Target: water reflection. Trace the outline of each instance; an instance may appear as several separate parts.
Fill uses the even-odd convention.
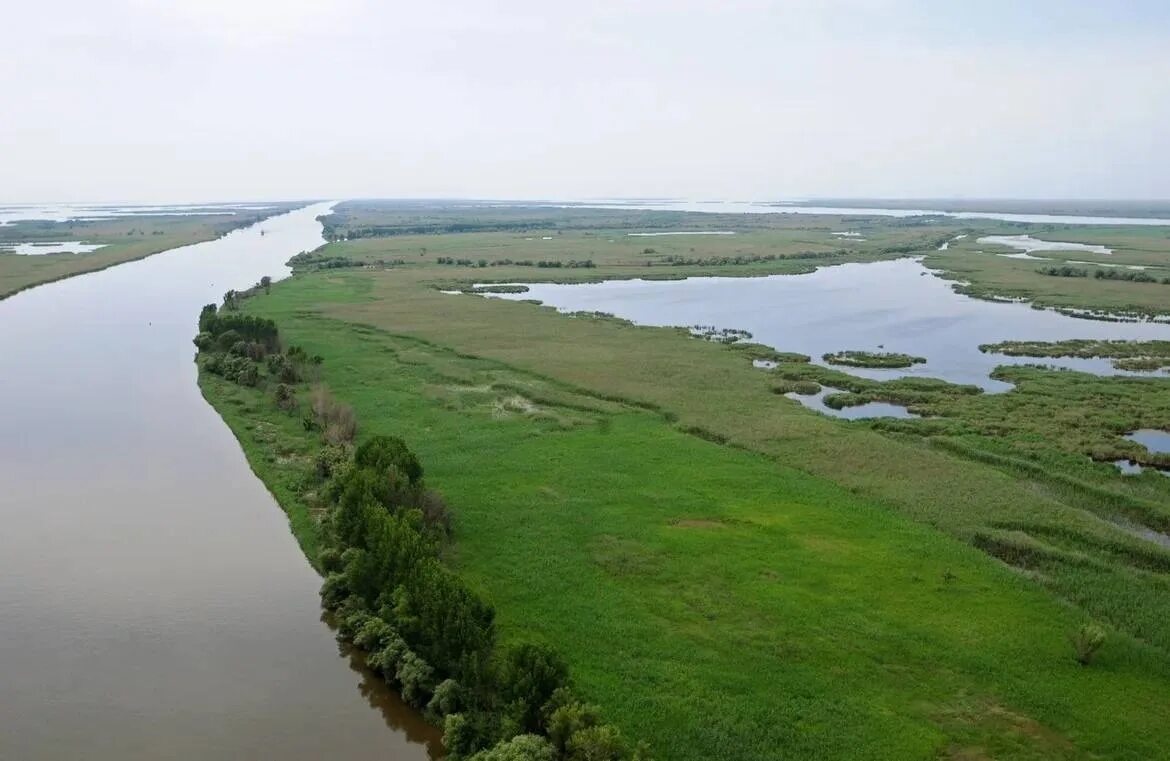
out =
[[[424,746],[429,759],[435,760],[443,758],[442,735],[440,730],[427,722],[418,711],[404,702],[399,694],[378,674],[368,667],[364,651],[345,641],[337,640],[338,654],[346,660],[351,670],[359,677],[358,689],[370,707],[382,716],[387,727],[404,735],[408,742]],[[329,611],[322,611],[321,620],[335,635],[338,627]]]

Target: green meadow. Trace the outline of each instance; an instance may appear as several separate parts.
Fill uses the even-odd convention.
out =
[[[284,341],[324,357],[318,381],[355,409],[359,441],[377,434],[401,435],[425,463],[428,484],[442,492],[454,513],[454,536],[445,558],[494,607],[503,639],[544,641],[564,654],[579,690],[629,737],[647,740],[657,759],[941,758],[1164,758],[1170,730],[1170,553],[1138,534],[1170,528],[1170,480],[1153,473],[1127,478],[1093,457],[1133,452],[1113,441],[1125,426],[1167,415],[1167,381],[1092,379],[1033,368],[1013,368],[1018,391],[990,397],[942,384],[842,384],[842,374],[771,352],[781,364],[772,372],[753,367],[751,358],[771,350],[698,340],[679,330],[638,327],[602,316],[567,316],[533,304],[440,293],[475,283],[807,271],[809,267],[932,251],[964,227],[815,218],[740,221],[737,236],[625,236],[650,220],[666,229],[718,229],[734,220],[567,216],[518,220],[505,214],[474,220],[482,229],[452,231],[462,217],[343,206],[327,232],[340,241],[299,260],[299,275],[243,302],[243,312],[275,319]],[[281,502],[307,555],[315,561],[320,536],[311,476],[321,441],[302,426],[300,412],[278,409],[269,383],[247,388],[203,372],[203,392],[236,433],[253,467]],[[854,395],[898,399],[932,412],[930,419],[851,423],[818,415],[775,392],[790,384],[831,382]],[[1075,661],[1071,637],[1089,623],[1106,631],[1106,641],[1088,666]],[[844,245],[830,233],[861,230],[868,241]],[[311,384],[302,381],[296,394],[306,405]]]

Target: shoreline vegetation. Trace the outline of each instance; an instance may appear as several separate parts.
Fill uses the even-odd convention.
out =
[[[199,370],[266,396],[272,407],[300,420],[308,439],[319,439],[313,476],[303,482],[299,499],[314,505],[315,518],[301,524],[299,537],[314,566],[325,575],[320,597],[338,625],[338,637],[364,651],[366,665],[401,692],[402,699],[443,730],[444,757],[452,761],[651,761],[646,745],[628,743],[615,726],[603,722],[599,707],[582,701],[573,691],[567,663],[557,651],[541,643],[497,644],[493,609],[442,561],[453,534],[451,510],[440,495],[426,486],[421,461],[401,438],[377,434],[356,445],[358,422],[351,407],[335,399],[320,379],[321,355],[309,356],[300,346],[283,347],[275,321],[235,313],[243,299],[270,290],[267,277],[249,290],[227,292],[222,309],[211,303],[202,309],[196,341]]]
[[[907,368],[917,364],[926,364],[926,358],[902,353],[847,350],[832,353],[828,353],[823,356],[823,360],[830,364],[851,367],[876,368]]]
[[[293,204],[273,204],[272,208],[259,211],[240,210],[236,213],[192,216],[127,216],[94,220],[73,220],[62,222],[31,221],[14,223],[0,227],[0,300],[37,286],[139,260],[176,248],[216,239],[234,230],[244,228],[294,208]],[[101,248],[87,253],[63,253],[28,255],[2,252],[7,244],[40,241],[82,241],[103,244]]]
[[[979,345],[979,350],[985,353],[996,353],[1011,356],[1044,357],[1108,358],[1116,369],[1134,371],[1148,371],[1170,368],[1170,341],[1071,340],[1059,342],[1006,341],[994,344]]]
[[[439,258],[486,259],[500,283],[645,277],[647,257],[720,261],[776,253],[766,264],[677,267],[672,276],[806,272],[807,260],[786,261],[841,226],[813,218],[739,229],[735,236],[654,238],[655,253],[602,229],[518,228],[512,231],[347,236],[348,226],[378,228],[407,217],[425,225],[430,211],[391,209],[384,217],[368,202],[339,205],[332,243],[315,254],[352,263],[336,269],[298,266],[294,277],[238,301],[234,313],[269,320],[311,360],[294,392],[300,412],[283,410],[264,360],[251,387],[200,369],[203,392],[234,431],[254,468],[277,496],[308,556],[334,580],[339,618],[353,614],[346,630],[394,659],[393,680],[426,708],[449,676],[463,689],[476,680],[433,651],[397,618],[397,605],[351,588],[350,562],[369,549],[361,531],[336,537],[340,502],[317,466],[329,421],[304,423],[320,383],[359,425],[350,454],[332,459],[344,472],[368,471],[355,454],[364,445],[425,464],[427,477],[402,488],[442,488],[451,533],[427,523],[421,495],[377,504],[375,524],[398,527],[409,512],[432,549],[417,556],[445,566],[471,597],[491,607],[499,673],[513,673],[511,655],[529,645],[571,669],[576,701],[600,704],[621,736],[646,740],[661,759],[987,756],[1001,758],[1156,755],[1166,741],[1170,552],[1148,537],[1170,535],[1170,480],[1151,472],[1122,477],[1109,461],[1119,454],[1156,466],[1163,457],[1121,437],[1128,431],[1170,424],[1170,395],[1163,379],[1102,377],[1030,366],[1004,366],[995,375],[1015,388],[1001,395],[921,377],[871,382],[750,341],[735,331],[650,328],[603,315],[569,315],[521,301],[451,297],[438,289],[467,291],[481,267],[470,267],[462,283]],[[924,417],[851,423],[816,415],[778,393],[817,393],[823,385],[842,390],[824,403],[900,402]],[[913,237],[920,250],[960,229],[894,222],[848,224],[875,242],[857,260]],[[525,738],[491,751],[491,759],[570,758],[546,720],[547,739]],[[593,260],[591,269],[523,268],[528,259]],[[432,669],[430,681],[415,681],[415,661],[397,676],[407,649]],[[455,739],[497,721],[470,718],[451,734]],[[1027,231],[1034,227],[990,224],[979,229]]]

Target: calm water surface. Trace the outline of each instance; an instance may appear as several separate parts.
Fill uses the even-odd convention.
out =
[[[0,302],[0,398],[5,399],[0,457],[0,759],[426,759],[437,735],[338,647],[320,615],[319,579],[301,555],[280,509],[250,470],[234,437],[197,390],[192,341],[199,307],[266,275],[284,277],[289,256],[323,243],[318,216],[330,208],[320,203],[204,243],[27,291]]]
[[[956,294],[949,283],[934,276],[915,259],[900,260],[824,267],[810,274],[739,278],[701,277],[670,281],[627,280],[588,284],[528,284],[528,293],[490,295],[513,300],[536,299],[564,311],[601,311],[642,324],[663,326],[699,324],[750,330],[754,341],[785,351],[802,352],[820,362],[823,354],[843,350],[900,352],[925,357],[928,362],[904,369],[839,368],[852,374],[881,380],[910,375],[941,378],[956,383],[977,384],[990,391],[1006,391],[1011,385],[988,377],[996,365],[1041,363],[1104,374],[1132,374],[1113,369],[1108,360],[1098,359],[1010,357],[980,353],[978,345],[1008,340],[1056,341],[1075,338],[1170,339],[1170,323],[1118,323],[1080,319],[1018,303],[997,303]]]
[[[1153,429],[1139,429],[1128,434],[1123,437],[1140,444],[1146,447],[1149,451],[1157,453],[1170,453],[1170,432]]]
[[[793,214],[908,217],[923,216],[941,216],[959,219],[993,219],[1005,221],[1044,224],[1127,225],[1153,226],[1170,226],[1170,219],[1149,217],[1123,217],[992,212],[954,212],[926,209],[859,208],[849,207],[799,205],[793,204],[732,201],[699,201],[665,200],[640,201],[602,200],[598,201],[581,201],[558,205],[587,208],[697,212],[731,214]]]

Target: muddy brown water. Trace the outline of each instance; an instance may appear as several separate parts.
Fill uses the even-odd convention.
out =
[[[198,392],[191,340],[199,307],[264,276],[284,277],[288,257],[323,243],[318,217],[331,206],[318,203],[214,240],[24,292],[0,302],[0,679],[0,759],[385,759],[416,761],[439,756],[438,734],[362,666],[361,658],[340,648],[322,617],[317,592],[320,581],[295,544],[282,511],[252,472],[231,432]]]

